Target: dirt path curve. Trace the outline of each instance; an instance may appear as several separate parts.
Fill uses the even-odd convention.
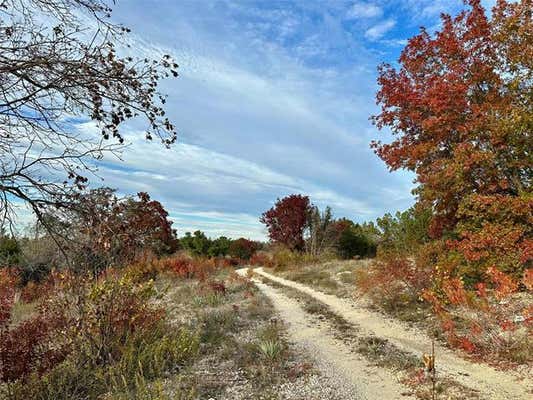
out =
[[[369,365],[364,359],[355,354],[341,341],[334,338],[329,330],[313,321],[301,307],[297,301],[286,296],[278,290],[254,279],[256,285],[271,301],[282,319],[287,323],[290,340],[313,358],[319,371],[334,382],[339,392],[343,394],[343,398],[353,400],[386,400],[414,399],[414,397],[405,394],[409,389],[397,382],[397,378],[389,371]],[[247,268],[236,271],[242,275],[245,275]]]
[[[372,312],[367,309],[357,306],[354,302],[320,292],[299,283],[281,278],[265,272],[262,268],[255,268],[254,272],[281,284],[298,290],[311,296],[329,306],[334,312],[343,317],[348,321],[357,325],[364,331],[389,340],[393,344],[403,350],[420,356],[424,353],[430,353],[430,340],[427,335],[413,328],[409,328],[397,321],[384,318],[381,314]],[[442,372],[465,386],[479,391],[482,396],[492,400],[531,399],[533,391],[533,383],[531,379],[520,381],[510,373],[499,371],[489,366],[470,362],[461,358],[448,349],[436,344],[436,356],[437,372]]]

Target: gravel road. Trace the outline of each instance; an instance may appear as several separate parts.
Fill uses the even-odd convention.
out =
[[[324,360],[329,362],[343,375],[351,376],[350,381],[359,388],[363,399],[393,399],[393,389],[400,393],[401,389],[390,387],[376,388],[376,384],[391,380],[380,376],[381,371],[365,369],[364,362],[356,357],[343,355],[341,346],[332,342],[326,333],[315,327],[304,329],[301,325],[305,323],[305,318],[295,304],[267,285],[257,284],[272,299],[276,307],[287,321],[297,320],[297,327],[292,330],[296,340],[305,341],[310,349],[314,349]],[[281,284],[298,290],[311,296],[329,306],[331,310],[361,328],[364,332],[386,339],[399,348],[420,357],[424,353],[430,353],[431,342],[427,335],[420,331],[359,306],[355,302],[317,291],[305,285],[284,279],[265,272],[262,268],[255,268],[254,272]],[[450,377],[464,386],[477,390],[483,398],[494,400],[513,400],[533,398],[533,384],[530,373],[520,381],[518,377],[509,372],[497,370],[487,365],[471,362],[460,357],[452,351],[436,344],[437,371]],[[380,390],[391,390],[391,395],[372,396]],[[314,335],[311,340],[305,340],[307,335]]]
[[[406,393],[410,390],[398,382],[395,375],[384,369],[369,365],[365,359],[353,352],[340,340],[334,338],[332,333],[325,327],[312,320],[296,301],[286,296],[278,290],[261,282],[253,281],[257,286],[271,301],[281,317],[288,327],[289,340],[299,349],[309,355],[322,376],[320,385],[313,385],[301,388],[287,388],[287,394],[281,397],[289,399],[295,395],[299,398],[327,400],[339,399],[370,400],[378,400],[415,399]],[[309,390],[308,396],[301,397],[303,393],[290,393],[295,390],[299,392]],[[239,273],[244,274],[246,270],[240,270]]]

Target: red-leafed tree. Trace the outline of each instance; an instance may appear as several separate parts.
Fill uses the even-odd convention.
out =
[[[422,271],[424,281],[415,287],[423,289],[423,297],[432,304],[443,322],[443,328],[451,342],[470,352],[500,353],[507,358],[531,332],[532,310],[515,302],[498,303],[503,298],[521,289],[530,289],[531,263],[533,256],[533,198],[531,188],[532,171],[533,85],[533,5],[531,0],[512,2],[498,0],[489,19],[479,0],[469,0],[467,9],[455,17],[443,14],[441,30],[432,35],[423,29],[420,34],[410,39],[399,60],[399,69],[384,64],[379,71],[377,100],[382,112],[372,118],[379,128],[389,128],[396,137],[391,143],[372,142],[372,147],[392,170],[407,169],[416,173],[418,185],[416,189],[419,205],[433,213],[429,229],[431,240],[413,252],[415,263],[408,262],[403,268],[415,277]],[[509,315],[523,316],[522,339],[502,340],[503,335],[515,324],[508,321]],[[470,326],[470,332],[458,332],[455,321],[460,319],[462,328]],[[460,311],[462,307],[470,307],[471,314]]]
[[[167,253],[175,250],[177,243],[175,233],[172,227],[172,222],[168,218],[168,213],[160,202],[151,199],[148,193],[141,192],[137,194],[138,199],[129,198],[121,204],[120,217],[125,223],[124,232],[124,242],[127,243],[128,251],[132,254],[136,252],[136,249],[144,249],[148,248],[158,254]]]
[[[56,231],[61,234],[68,246],[68,254],[78,267],[83,268],[89,267],[96,271],[111,265],[123,265],[132,261],[140,255],[149,252],[159,255],[172,252],[177,248],[177,241],[175,232],[172,228],[172,223],[168,218],[168,213],[158,201],[152,200],[147,193],[139,193],[136,198],[131,197],[121,198],[116,197],[114,190],[106,187],[89,191],[78,197],[76,206],[67,213],[57,212],[48,216]]]
[[[373,118],[379,128],[389,127],[397,138],[391,143],[372,142],[376,152],[392,170],[403,168],[416,172],[419,185],[416,191],[419,201],[432,208],[434,215],[430,230],[433,237],[452,237],[449,246],[459,252],[470,267],[462,270],[476,280],[490,264],[497,263],[500,269],[519,274],[531,259],[531,218],[533,207],[531,196],[532,158],[531,133],[533,118],[531,99],[533,77],[532,66],[532,1],[525,0],[515,3],[499,1],[489,21],[479,0],[469,0],[469,9],[453,18],[447,15],[442,16],[442,29],[433,36],[424,30],[410,40],[401,55],[399,70],[387,65],[381,66],[378,80],[381,87],[376,97],[382,112]]]
[[[282,244],[293,250],[302,250],[304,247],[304,233],[311,207],[310,201],[308,196],[296,195],[295,194],[277,200],[276,204],[262,215],[260,221],[267,226],[269,236],[272,242]]]

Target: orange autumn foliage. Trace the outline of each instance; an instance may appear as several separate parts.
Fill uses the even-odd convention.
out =
[[[468,0],[466,9],[455,17],[442,15],[442,28],[433,35],[422,29],[418,35],[410,39],[399,58],[399,68],[386,64],[379,68],[377,101],[382,111],[372,119],[378,128],[389,128],[395,137],[391,143],[373,141],[371,145],[391,170],[406,169],[416,173],[418,205],[433,211],[429,231],[432,242],[420,247],[413,256],[416,271],[428,271],[420,294],[432,306],[450,342],[470,353],[499,352],[508,356],[514,345],[507,342],[510,333],[531,334],[530,313],[525,305],[531,297],[533,282],[531,263],[533,259],[533,210],[531,153],[532,149],[530,134],[533,121],[531,98],[533,57],[531,49],[533,26],[533,5],[531,0],[498,1],[489,18],[479,0]],[[473,317],[465,324],[454,323],[468,316]],[[392,272],[389,278],[400,282]]]

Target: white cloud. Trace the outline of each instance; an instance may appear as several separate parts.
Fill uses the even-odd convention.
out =
[[[106,180],[98,183],[118,188],[123,195],[146,190],[169,210],[179,232],[201,229],[212,235],[264,237],[264,229],[258,221],[260,214],[271,206],[276,198],[293,193],[307,194],[319,206],[331,205],[337,216],[365,220],[409,205],[411,200],[384,196],[381,188],[403,186],[412,178],[397,174],[391,175],[368,147],[368,142],[377,136],[367,117],[374,112],[375,66],[379,62],[373,45],[368,46],[361,32],[355,37],[344,29],[345,8],[325,9],[318,3],[303,6],[319,9],[319,17],[309,18],[291,5],[283,5],[283,12],[277,13],[262,6],[256,10],[252,2],[218,3],[220,7],[206,7],[200,12],[185,1],[164,9],[132,1],[121,22],[134,27],[138,35],[132,39],[132,51],[140,55],[155,56],[166,53],[173,54],[180,65],[180,79],[163,82],[162,90],[170,94],[167,103],[167,114],[179,128],[179,143],[168,150],[144,141],[140,126],[133,126],[124,136],[133,144],[123,152],[124,163],[109,159],[101,166],[100,175]],[[356,2],[362,7],[353,9],[360,18],[367,18],[362,29],[383,13],[369,2]],[[237,18],[229,14],[236,3],[238,7]],[[171,19],[171,24],[154,22]],[[374,34],[381,37],[388,28]],[[287,45],[280,37],[291,38]]]
[[[183,211],[178,214],[171,214],[170,217],[175,223],[178,230],[178,235],[181,236],[186,232],[193,232],[197,230],[201,230],[211,237],[226,236],[232,238],[238,238],[243,236],[252,240],[266,240],[266,229],[259,221],[259,216],[240,213],[229,213],[193,211]]]
[[[370,40],[377,40],[381,38],[396,25],[396,21],[393,19],[388,19],[381,22],[366,30],[365,37]]]
[[[158,196],[168,198],[167,202],[174,203],[177,198],[186,199],[188,194],[199,194],[204,197],[221,199],[238,203],[240,199],[231,199],[234,195],[246,200],[257,195],[268,193],[273,201],[278,196],[293,193],[308,194],[315,203],[322,205],[330,205],[343,214],[357,213],[364,216],[376,213],[375,209],[364,202],[304,179],[277,172],[268,167],[194,145],[182,143],[177,145],[172,151],[156,147],[149,148],[150,144],[145,144],[139,139],[124,156],[124,163],[119,165],[111,164],[101,168],[101,174],[106,177],[106,184],[119,187],[127,186],[135,191],[145,190]],[[184,203],[175,205],[179,208],[185,206],[192,198]],[[150,154],[150,162],[146,162],[146,154]]]
[[[371,18],[379,17],[384,13],[381,7],[375,4],[366,2],[357,2],[352,5],[348,11],[347,16],[348,19]]]

